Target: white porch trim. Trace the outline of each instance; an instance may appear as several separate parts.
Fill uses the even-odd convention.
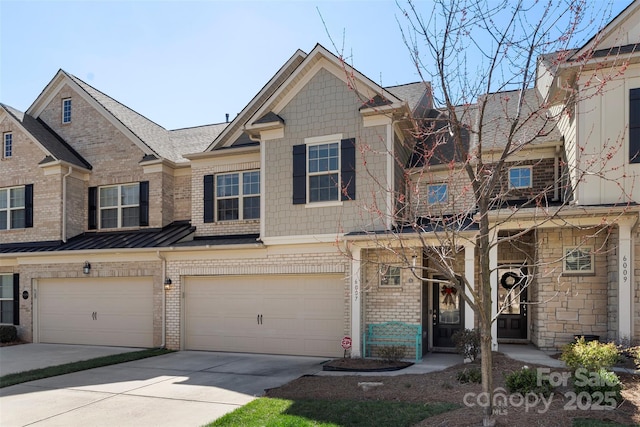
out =
[[[633,307],[634,295],[633,276],[634,264],[632,256],[631,222],[619,222],[619,239],[618,270],[618,339],[624,338],[633,339]]]
[[[468,242],[464,244],[465,268],[465,277],[468,283],[470,283],[473,288],[475,288],[475,244],[472,242]],[[465,304],[464,319],[464,325],[465,329],[475,329],[475,320],[474,311],[469,304]]]
[[[361,307],[362,309],[361,298],[362,293],[360,285],[361,267],[361,248],[356,246],[351,248],[352,261],[351,259],[351,334],[352,342],[351,357],[362,357],[361,348],[362,345],[361,338],[362,333],[361,328]]]

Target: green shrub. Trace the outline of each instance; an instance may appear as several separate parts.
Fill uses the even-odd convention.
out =
[[[459,354],[461,354],[466,359],[475,360],[480,352],[480,331],[477,329],[465,329],[456,331],[452,336],[453,342]]]
[[[510,393],[518,393],[525,395],[529,393],[540,394],[544,396],[550,396],[552,389],[548,378],[538,378],[538,374],[536,370],[531,369],[526,366],[519,370],[506,375],[505,382],[507,389]]]
[[[386,361],[397,361],[403,359],[405,356],[406,350],[404,346],[386,346],[379,349],[379,354],[382,359]]]
[[[17,330],[15,326],[11,325],[0,325],[0,341],[1,343],[5,343],[17,341]]]
[[[614,403],[610,401],[611,396],[617,403],[622,400],[621,392],[622,388],[622,384],[618,376],[614,373],[603,368],[597,371],[591,372],[581,369],[577,370],[573,378],[574,391],[578,395],[582,392],[586,392],[591,395],[591,402],[605,405]]]
[[[619,359],[619,353],[615,343],[602,343],[595,341],[586,342],[582,336],[577,342],[569,344],[564,347],[560,359],[565,362],[568,367],[574,372],[579,368],[583,368],[590,372],[596,372],[603,368],[607,369],[616,364]]]
[[[477,368],[468,368],[470,369],[465,368],[463,371],[459,371],[456,375],[457,380],[461,383],[481,383],[482,379],[481,370]]]

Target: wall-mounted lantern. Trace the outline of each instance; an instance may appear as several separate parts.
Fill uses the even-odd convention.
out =
[[[83,274],[88,275],[90,272],[91,268],[91,264],[87,261],[86,260],[83,266]]]

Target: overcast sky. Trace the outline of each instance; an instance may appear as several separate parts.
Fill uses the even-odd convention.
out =
[[[226,112],[234,117],[298,48],[309,53],[317,42],[335,52],[326,30],[341,49],[343,44],[355,67],[373,80],[385,86],[419,81],[402,40],[396,18],[403,20],[394,1],[264,1],[260,2],[238,1],[60,1],[0,0],[0,101],[22,111],[27,109],[57,72],[61,68],[166,128],[172,129],[224,122]],[[618,13],[630,0],[614,0],[613,11]]]

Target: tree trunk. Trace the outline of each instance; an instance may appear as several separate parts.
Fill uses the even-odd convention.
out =
[[[496,421],[493,414],[493,386],[492,363],[492,348],[491,323],[484,322],[481,326],[481,362],[482,386],[483,396],[486,397],[486,404],[483,408],[483,426],[494,426]],[[484,399],[482,401],[484,404]]]

